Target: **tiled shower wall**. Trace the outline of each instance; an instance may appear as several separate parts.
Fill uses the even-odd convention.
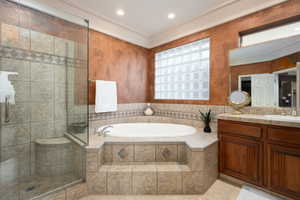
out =
[[[66,106],[66,77],[72,77],[67,81],[75,81],[74,76],[76,68],[81,62],[77,52],[82,51],[82,46],[74,42],[42,33],[2,23],[1,28],[0,67],[0,71],[11,71],[18,72],[18,76],[9,76],[16,91],[16,105],[10,105],[10,122],[4,123],[4,105],[1,103],[1,123],[2,127],[1,134],[1,162],[13,158],[17,158],[19,164],[18,177],[26,177],[34,174],[35,159],[34,146],[34,141],[38,138],[47,138],[63,136],[66,130],[66,121],[67,117]]]

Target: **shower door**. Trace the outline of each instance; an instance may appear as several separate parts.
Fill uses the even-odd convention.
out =
[[[20,182],[31,176],[31,145],[30,122],[30,74],[30,62],[25,59],[21,59],[21,51],[29,49],[30,43],[29,39],[30,35],[29,31],[20,27],[19,9],[17,5],[1,0],[0,3],[0,30],[1,32],[0,37],[1,41],[0,52],[0,112],[1,119],[0,130],[0,200],[14,200],[21,199],[20,186]],[[9,82],[5,80],[8,78]]]
[[[75,134],[83,143],[87,141],[88,120],[87,97],[87,69],[88,25],[86,21],[77,17],[69,16],[67,20],[55,17],[55,11],[50,14],[22,5],[22,1],[15,2],[0,0],[0,117],[1,121],[0,126],[0,200],[26,200],[38,196],[82,179],[84,174],[82,148],[66,137],[66,133]]]

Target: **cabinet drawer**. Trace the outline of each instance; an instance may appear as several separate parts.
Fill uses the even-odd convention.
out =
[[[239,123],[228,121],[219,120],[218,125],[219,132],[231,134],[239,136],[245,136],[257,138],[261,138],[262,136],[263,129],[261,126],[257,126],[252,124],[244,123]]]
[[[280,127],[269,127],[267,131],[268,135],[268,139],[274,141],[283,142],[285,143],[296,144],[300,145],[300,129],[296,128]]]

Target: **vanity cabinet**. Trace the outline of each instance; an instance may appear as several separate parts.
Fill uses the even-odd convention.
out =
[[[219,120],[218,125],[219,145],[220,149],[219,158],[219,168],[221,173],[234,177],[241,180],[267,189],[274,192],[296,199],[300,199],[300,128],[294,128],[261,124],[250,123],[224,120]]]
[[[261,156],[262,146],[259,142],[232,136],[222,135],[220,138],[220,145],[221,153],[220,158],[222,158],[220,164],[222,172],[226,174],[234,176],[247,181],[254,184],[261,184],[261,175],[260,177],[262,167],[261,162],[262,157]]]
[[[264,128],[263,126],[237,122],[219,120],[218,126],[220,143],[220,171],[225,174],[232,176],[256,185],[262,185],[263,181],[262,177],[263,167],[263,143],[261,140],[263,136]]]
[[[278,145],[268,144],[268,165],[269,165],[267,173],[269,180],[269,186],[271,190],[279,192],[283,194],[289,195],[298,199],[300,199],[300,147],[296,148],[286,147]]]

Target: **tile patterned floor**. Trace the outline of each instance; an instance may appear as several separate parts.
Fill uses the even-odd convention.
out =
[[[87,197],[85,197],[79,200],[236,200],[237,197],[240,191],[240,188],[223,181],[219,180],[217,180],[212,186],[205,194],[201,195],[148,195],[128,196],[124,195],[120,196],[116,195],[91,195]]]

